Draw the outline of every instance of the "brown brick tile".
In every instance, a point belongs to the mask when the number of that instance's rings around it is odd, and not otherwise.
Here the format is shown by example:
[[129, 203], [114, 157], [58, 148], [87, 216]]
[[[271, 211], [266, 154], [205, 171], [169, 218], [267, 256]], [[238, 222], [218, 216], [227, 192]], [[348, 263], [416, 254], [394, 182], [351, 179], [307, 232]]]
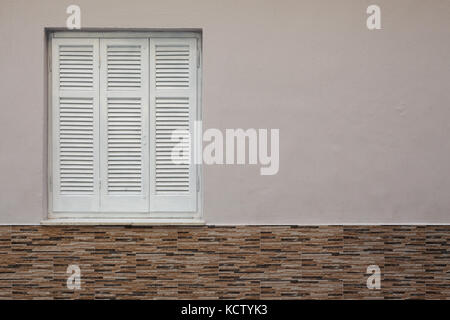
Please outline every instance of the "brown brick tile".
[[[78, 226], [57, 227], [37, 226], [0, 226], [0, 299], [184, 299], [418, 299], [450, 299], [450, 226], [240, 226], [218, 227], [213, 226], [191, 227], [126, 227]], [[377, 264], [381, 270], [381, 290], [369, 290], [366, 285], [368, 265]], [[81, 270], [81, 290], [68, 290], [67, 285], [67, 266], [77, 264]]]

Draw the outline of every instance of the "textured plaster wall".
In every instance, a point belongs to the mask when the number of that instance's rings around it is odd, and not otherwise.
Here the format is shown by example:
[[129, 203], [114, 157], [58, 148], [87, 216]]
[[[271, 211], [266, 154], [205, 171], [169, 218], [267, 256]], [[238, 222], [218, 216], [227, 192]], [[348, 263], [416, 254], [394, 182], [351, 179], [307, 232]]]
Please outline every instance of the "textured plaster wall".
[[65, 27], [66, 6], [76, 3], [82, 8], [82, 28], [203, 28], [203, 116], [205, 128], [280, 128], [280, 170], [277, 176], [259, 176], [259, 166], [204, 166], [204, 214], [207, 222], [213, 224], [331, 224], [354, 223], [450, 223], [450, 41], [450, 1], [376, 0], [382, 11], [382, 31], [368, 31], [365, 25], [366, 8], [375, 1], [353, 0], [215, 1], [207, 0], [49, 1], [0, 0], [0, 224], [36, 224], [45, 217], [47, 209], [46, 178], [47, 174], [46, 77], [44, 27]]

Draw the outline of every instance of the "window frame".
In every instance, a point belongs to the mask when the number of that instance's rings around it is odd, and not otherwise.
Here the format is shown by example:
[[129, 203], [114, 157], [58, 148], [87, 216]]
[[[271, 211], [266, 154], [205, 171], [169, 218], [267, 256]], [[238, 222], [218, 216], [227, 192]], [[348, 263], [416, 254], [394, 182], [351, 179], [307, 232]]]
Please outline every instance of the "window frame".
[[[111, 39], [118, 38], [122, 39], [127, 38], [197, 38], [197, 75], [196, 92], [197, 100], [196, 121], [201, 121], [202, 117], [202, 70], [203, 66], [202, 55], [202, 30], [192, 31], [174, 30], [140, 31], [114, 30], [96, 31], [69, 31], [47, 30], [46, 44], [47, 54], [47, 66], [46, 70], [47, 84], [47, 157], [47, 217], [40, 223], [46, 225], [145, 225], [176, 224], [203, 225], [205, 222], [203, 218], [203, 172], [201, 164], [196, 164], [196, 171], [197, 191], [196, 195], [197, 207], [197, 212], [166, 212], [162, 213], [152, 212], [53, 212], [53, 205], [53, 139], [52, 116], [53, 109], [52, 102], [52, 84], [53, 79], [52, 60], [52, 39], [65, 38], [100, 38]], [[192, 156], [202, 150], [202, 136], [200, 132], [193, 143]]]

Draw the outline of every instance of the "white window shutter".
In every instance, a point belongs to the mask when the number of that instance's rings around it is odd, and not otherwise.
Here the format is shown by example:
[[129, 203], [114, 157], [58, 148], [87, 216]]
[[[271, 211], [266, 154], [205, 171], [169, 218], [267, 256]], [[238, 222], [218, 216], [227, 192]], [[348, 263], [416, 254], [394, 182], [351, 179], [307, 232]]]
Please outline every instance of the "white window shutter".
[[149, 88], [148, 81], [148, 39], [100, 39], [100, 143], [101, 149], [100, 164], [101, 186], [100, 190], [101, 198], [101, 212], [149, 212], [149, 152], [148, 141], [149, 131], [148, 120], [149, 116], [148, 95]]
[[[195, 151], [194, 122], [197, 116], [197, 40], [193, 38], [151, 38], [150, 43], [150, 169], [150, 212], [197, 212], [197, 173], [196, 166], [192, 160]], [[190, 163], [184, 164], [178, 164], [171, 161], [171, 153], [175, 146], [180, 147], [180, 141], [172, 135], [175, 130], [185, 130], [191, 135], [190, 152], [191, 156]]]
[[99, 39], [52, 39], [52, 172], [52, 198], [53, 212], [80, 212], [97, 211], [99, 207], [99, 200], [98, 131], [99, 127], [98, 98], [99, 71], [98, 66]]

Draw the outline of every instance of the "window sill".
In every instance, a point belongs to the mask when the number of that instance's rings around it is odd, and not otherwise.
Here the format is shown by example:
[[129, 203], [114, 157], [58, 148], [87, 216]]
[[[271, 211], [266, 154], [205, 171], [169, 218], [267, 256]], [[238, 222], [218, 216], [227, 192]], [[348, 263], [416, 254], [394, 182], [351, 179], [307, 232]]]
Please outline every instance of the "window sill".
[[55, 226], [58, 225], [92, 225], [105, 226], [109, 225], [144, 226], [167, 225], [184, 225], [197, 226], [205, 225], [205, 221], [201, 219], [154, 219], [156, 218], [148, 219], [149, 218], [143, 219], [129, 219], [131, 218], [125, 219], [116, 218], [112, 219], [97, 219], [87, 218], [83, 219], [63, 218], [59, 218], [55, 219], [47, 219], [41, 221], [41, 225]]

